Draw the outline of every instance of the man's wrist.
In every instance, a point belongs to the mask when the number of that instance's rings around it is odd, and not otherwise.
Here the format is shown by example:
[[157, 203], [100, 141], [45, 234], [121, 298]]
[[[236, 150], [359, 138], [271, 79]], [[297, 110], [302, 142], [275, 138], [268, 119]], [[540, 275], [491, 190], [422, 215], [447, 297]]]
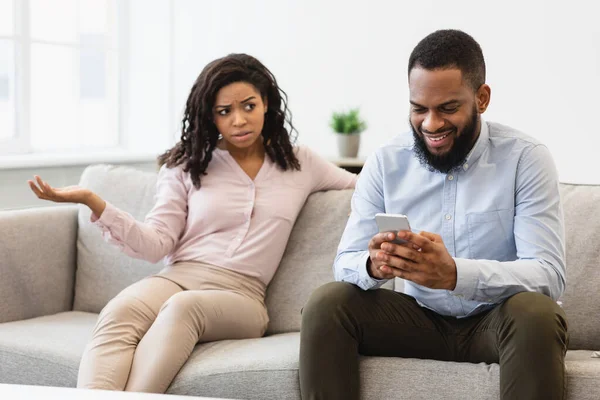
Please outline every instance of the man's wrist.
[[452, 259], [452, 267], [453, 265], [452, 271], [450, 274], [450, 278], [447, 287], [448, 290], [453, 291], [455, 290], [457, 283], [457, 269], [456, 264], [453, 258]]
[[371, 270], [372, 264], [371, 258], [369, 257], [368, 256], [366, 263], [366, 268], [368, 275], [372, 278], [377, 279], [373, 274]]
[[371, 259], [370, 256], [367, 258], [366, 265], [366, 269], [368, 274], [371, 278], [376, 280], [380, 280], [385, 279], [376, 272], [378, 272], [374, 267]]

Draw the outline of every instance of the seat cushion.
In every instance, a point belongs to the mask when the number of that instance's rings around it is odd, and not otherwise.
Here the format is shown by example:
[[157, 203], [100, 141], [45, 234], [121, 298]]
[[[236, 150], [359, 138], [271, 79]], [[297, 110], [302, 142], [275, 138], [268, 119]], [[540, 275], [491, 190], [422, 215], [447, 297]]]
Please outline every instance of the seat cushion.
[[97, 318], [96, 314], [80, 312], [64, 312], [59, 314], [0, 324], [0, 382], [5, 383], [69, 387], [76, 386], [79, 363], [85, 347], [90, 338]]
[[259, 339], [231, 340], [202, 344], [196, 347], [189, 360], [183, 367], [166, 393], [241, 399], [300, 399], [300, 393], [298, 377], [299, 332], [269, 336]]
[[[246, 399], [300, 399], [298, 375], [299, 333], [293, 332], [256, 339], [220, 341], [198, 345], [169, 388], [167, 393]], [[49, 316], [0, 324], [0, 383], [75, 387], [80, 358], [93, 330], [97, 315], [83, 312], [67, 312]], [[387, 357], [360, 357], [362, 398], [375, 399], [464, 399], [499, 399], [499, 365], [456, 363]], [[600, 359], [590, 357], [593, 352], [580, 350], [567, 352], [568, 399], [590, 400], [598, 398], [597, 383], [600, 379]]]

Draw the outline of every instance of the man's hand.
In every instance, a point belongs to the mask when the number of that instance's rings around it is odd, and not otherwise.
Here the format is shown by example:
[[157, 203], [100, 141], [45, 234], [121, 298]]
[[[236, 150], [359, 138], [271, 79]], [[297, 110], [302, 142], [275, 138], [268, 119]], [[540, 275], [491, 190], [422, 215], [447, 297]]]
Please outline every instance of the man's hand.
[[395, 235], [390, 233], [378, 234], [373, 237], [369, 243], [370, 260], [371, 260], [369, 271], [372, 276], [378, 279], [390, 279], [394, 277], [399, 277], [429, 288], [454, 290], [456, 286], [456, 265], [453, 258], [448, 252], [440, 236], [436, 234], [422, 231], [418, 234], [408, 231], [400, 231], [396, 236], [409, 242], [400, 246], [389, 241], [394, 239]]
[[[396, 234], [389, 232], [385, 233], [379, 233], [372, 237], [368, 245], [368, 248], [370, 257], [368, 260], [368, 271], [371, 276], [377, 279], [391, 279], [395, 277], [390, 268], [385, 261], [376, 256], [380, 253], [384, 253], [381, 246], [386, 242], [395, 246], [400, 246], [388, 242], [390, 242], [396, 238]], [[401, 246], [407, 246], [413, 247], [412, 244], [407, 243]]]

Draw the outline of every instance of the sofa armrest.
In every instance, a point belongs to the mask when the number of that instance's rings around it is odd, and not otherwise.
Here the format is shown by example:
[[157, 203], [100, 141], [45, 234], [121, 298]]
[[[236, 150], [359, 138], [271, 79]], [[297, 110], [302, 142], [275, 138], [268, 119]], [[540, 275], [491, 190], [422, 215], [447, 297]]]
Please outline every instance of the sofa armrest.
[[72, 310], [76, 262], [77, 218], [78, 210], [77, 206], [62, 206], [9, 211], [0, 211], [0, 323], [9, 321], [20, 320]]

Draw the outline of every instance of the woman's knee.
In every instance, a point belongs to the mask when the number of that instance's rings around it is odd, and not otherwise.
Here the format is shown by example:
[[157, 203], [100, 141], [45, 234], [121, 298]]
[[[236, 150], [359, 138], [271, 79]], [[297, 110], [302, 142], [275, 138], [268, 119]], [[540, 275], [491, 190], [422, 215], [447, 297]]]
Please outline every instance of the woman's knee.
[[159, 312], [160, 319], [167, 319], [175, 321], [180, 321], [186, 319], [193, 315], [195, 317], [204, 315], [203, 306], [207, 301], [201, 301], [201, 294], [190, 291], [183, 291], [177, 293], [172, 296], [164, 303]]
[[117, 296], [108, 303], [102, 310], [99, 315], [95, 330], [96, 334], [110, 331], [117, 328], [119, 332], [129, 331], [135, 337], [140, 337], [145, 333], [152, 323], [156, 316], [143, 302], [136, 298], [124, 296]]
[[100, 311], [99, 319], [104, 320], [110, 320], [116, 322], [124, 322], [133, 320], [140, 314], [139, 311], [144, 305], [137, 299], [131, 297], [121, 296], [117, 296], [108, 302], [106, 306]]

